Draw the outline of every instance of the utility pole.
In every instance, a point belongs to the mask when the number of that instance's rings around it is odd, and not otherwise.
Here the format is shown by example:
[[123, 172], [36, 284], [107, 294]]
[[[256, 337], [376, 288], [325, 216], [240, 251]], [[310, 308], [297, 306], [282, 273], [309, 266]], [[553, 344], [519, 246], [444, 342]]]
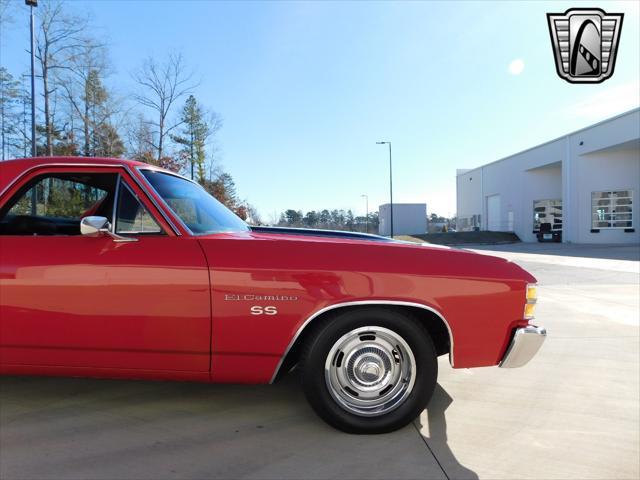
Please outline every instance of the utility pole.
[[393, 211], [393, 194], [392, 171], [392, 149], [390, 141], [384, 141], [380, 142], [375, 143], [381, 145], [387, 144], [389, 148], [389, 175], [390, 197], [390, 237], [393, 238], [394, 234]]
[[363, 194], [360, 196], [365, 198], [366, 206], [366, 233], [369, 233], [369, 227], [368, 229], [369, 223], [369, 219], [368, 214], [369, 216], [368, 201], [368, 195], [364, 194]]
[[22, 92], [23, 98], [22, 97], [23, 109], [23, 119], [22, 138], [23, 156], [25, 159], [28, 155], [27, 148], [28, 148], [27, 135], [27, 97], [26, 90], [23, 83], [23, 88]]
[[191, 180], [194, 180], [194, 130], [193, 125], [190, 125], [190, 150], [191, 176]]
[[[34, 19], [34, 7], [37, 7], [37, 0], [25, 0], [25, 4], [30, 7], [30, 46], [31, 60], [31, 156], [36, 158], [36, 133], [35, 110], [35, 42]], [[35, 185], [31, 190], [31, 212], [32, 216], [35, 216], [37, 212], [37, 191]]]
[[31, 50], [30, 48], [31, 56], [31, 153], [32, 157], [36, 157], [36, 132], [35, 109], [35, 41], [34, 18], [34, 7], [37, 7], [38, 0], [25, 0], [25, 4], [30, 7], [30, 36]]
[[4, 108], [5, 100], [4, 95], [5, 97], [5, 87], [4, 82], [0, 87], [0, 119], [1, 122], [0, 127], [2, 139], [1, 142], [2, 153], [1, 157], [3, 162], [5, 159], [5, 124], [4, 126], [5, 118], [5, 113]]

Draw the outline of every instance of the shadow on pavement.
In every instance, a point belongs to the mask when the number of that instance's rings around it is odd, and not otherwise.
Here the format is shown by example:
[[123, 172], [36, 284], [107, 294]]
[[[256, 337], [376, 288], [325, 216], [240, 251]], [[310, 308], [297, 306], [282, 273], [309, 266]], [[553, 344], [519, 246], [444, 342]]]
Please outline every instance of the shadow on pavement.
[[440, 384], [437, 384], [433, 396], [430, 401], [426, 410], [421, 416], [419, 420], [419, 429], [425, 442], [449, 479], [462, 480], [476, 480], [480, 478], [476, 473], [460, 464], [448, 444], [446, 416], [446, 411], [453, 401], [452, 397], [448, 394]]
[[0, 377], [0, 478], [77, 479], [133, 478], [174, 479], [230, 478], [317, 479], [444, 479], [441, 469], [411, 426], [389, 434], [365, 436], [342, 434], [320, 420], [309, 407], [294, 375], [287, 375], [276, 385], [215, 385], [191, 383], [34, 377]]

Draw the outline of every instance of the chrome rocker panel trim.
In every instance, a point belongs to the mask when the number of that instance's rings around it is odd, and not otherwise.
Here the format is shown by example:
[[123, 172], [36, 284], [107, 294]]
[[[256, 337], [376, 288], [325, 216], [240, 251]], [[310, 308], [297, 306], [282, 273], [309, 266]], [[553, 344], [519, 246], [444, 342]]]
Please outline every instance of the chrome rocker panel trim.
[[526, 365], [536, 354], [546, 339], [546, 328], [530, 325], [529, 326], [517, 329], [509, 346], [502, 360], [499, 365], [502, 368], [517, 368]]
[[359, 301], [345, 302], [331, 305], [317, 311], [305, 320], [298, 329], [280, 358], [269, 383], [273, 384], [286, 357], [304, 329], [308, 326], [310, 322], [319, 316], [328, 311], [344, 307], [373, 305], [406, 306], [420, 308], [431, 312], [438, 316], [443, 322], [447, 328], [450, 342], [450, 346], [449, 359], [451, 366], [454, 366], [454, 341], [452, 332], [449, 323], [441, 313], [433, 308], [422, 304], [409, 302], [388, 300], [372, 300], [368, 301]]

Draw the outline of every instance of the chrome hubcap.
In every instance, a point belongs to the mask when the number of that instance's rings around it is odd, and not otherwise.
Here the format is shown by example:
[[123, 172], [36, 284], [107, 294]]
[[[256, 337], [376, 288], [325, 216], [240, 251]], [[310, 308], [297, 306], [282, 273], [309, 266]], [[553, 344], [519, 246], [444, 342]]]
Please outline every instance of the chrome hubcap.
[[351, 413], [362, 416], [377, 416], [387, 413], [401, 405], [411, 392], [415, 383], [416, 373], [415, 359], [409, 346], [400, 335], [393, 331], [382, 327], [371, 326], [355, 329], [341, 337], [330, 350], [325, 363], [325, 379], [328, 390], [340, 406]]

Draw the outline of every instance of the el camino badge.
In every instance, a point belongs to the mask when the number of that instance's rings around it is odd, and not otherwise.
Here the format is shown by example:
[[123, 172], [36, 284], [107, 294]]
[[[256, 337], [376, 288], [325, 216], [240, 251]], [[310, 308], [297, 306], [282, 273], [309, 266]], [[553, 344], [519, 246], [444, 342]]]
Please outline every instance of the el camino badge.
[[245, 294], [240, 295], [238, 294], [225, 294], [224, 301], [298, 301], [298, 296], [276, 295], [267, 295]]
[[[245, 294], [241, 295], [237, 294], [225, 294], [225, 301], [236, 301], [240, 302], [245, 301], [249, 301], [253, 302], [258, 301], [278, 302], [289, 301], [294, 301], [298, 300], [298, 296], [274, 295], [267, 295]], [[274, 305], [263, 306], [259, 305], [252, 305], [249, 310], [250, 314], [255, 316], [262, 315], [274, 316], [278, 314], [278, 308]]]

